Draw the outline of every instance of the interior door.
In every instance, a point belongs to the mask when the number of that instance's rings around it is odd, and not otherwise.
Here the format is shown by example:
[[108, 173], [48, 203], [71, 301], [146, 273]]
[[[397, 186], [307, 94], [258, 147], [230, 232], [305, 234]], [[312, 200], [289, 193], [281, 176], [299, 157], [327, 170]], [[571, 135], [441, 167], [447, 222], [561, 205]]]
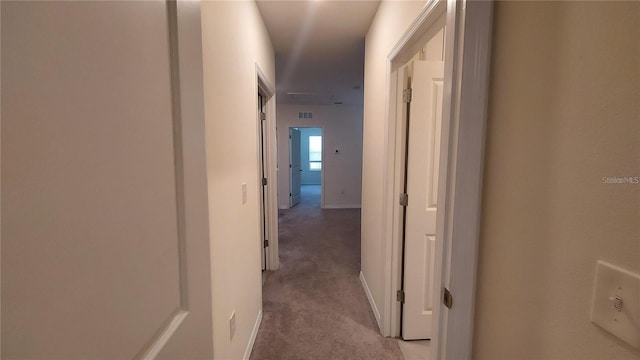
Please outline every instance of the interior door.
[[[201, 268], [180, 254], [192, 245], [192, 223], [184, 223], [185, 208], [192, 206], [185, 194], [199, 194], [200, 189], [186, 189], [181, 181], [201, 176], [200, 157], [182, 162], [182, 155], [200, 154], [183, 146], [176, 130], [183, 122], [173, 114], [177, 101], [171, 87], [185, 88], [195, 98], [195, 72], [184, 82], [174, 83], [170, 56], [169, 15], [167, 2], [127, 2], [2, 2], [2, 355], [5, 359], [118, 359], [153, 358], [175, 331], [181, 332], [189, 324], [181, 323], [187, 313], [187, 275], [183, 269]], [[198, 116], [202, 99], [190, 101], [189, 118]], [[199, 120], [186, 120], [189, 136]], [[187, 45], [196, 42], [187, 36]], [[176, 342], [173, 349], [184, 349]]]
[[402, 336], [404, 340], [427, 339], [432, 337], [433, 305], [439, 296], [433, 286], [437, 203], [438, 165], [440, 142], [440, 131], [442, 112], [444, 61], [414, 61], [411, 83], [412, 89], [408, 120], [406, 191], [408, 195], [408, 203], [406, 207], [404, 239], [404, 271], [403, 288], [405, 295], [402, 311]]
[[259, 144], [260, 150], [260, 175], [262, 183], [261, 184], [261, 204], [260, 209], [261, 233], [260, 246], [262, 250], [261, 262], [262, 270], [266, 270], [266, 260], [267, 236], [268, 232], [267, 225], [267, 186], [266, 165], [265, 167], [267, 153], [266, 128], [266, 115], [264, 111], [264, 99], [263, 95], [259, 93], [258, 96], [259, 117], [258, 121], [260, 130]]
[[297, 205], [300, 201], [301, 175], [302, 170], [301, 165], [301, 147], [300, 149], [301, 137], [300, 130], [292, 128], [290, 128], [290, 203], [290, 207]]

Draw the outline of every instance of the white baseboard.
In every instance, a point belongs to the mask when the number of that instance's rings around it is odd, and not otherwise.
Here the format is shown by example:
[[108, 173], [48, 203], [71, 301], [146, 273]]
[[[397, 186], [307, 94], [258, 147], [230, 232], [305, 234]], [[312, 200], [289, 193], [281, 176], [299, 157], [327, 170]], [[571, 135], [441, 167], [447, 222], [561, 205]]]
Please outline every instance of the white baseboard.
[[357, 204], [359, 205], [325, 205], [321, 207], [324, 209], [357, 209], [361, 208], [361, 205]]
[[249, 360], [253, 347], [255, 343], [261, 322], [263, 314], [261, 309], [259, 312], [255, 323], [248, 343], [243, 357], [243, 360]]
[[379, 328], [380, 331], [381, 329], [381, 318], [380, 313], [376, 305], [365, 278], [361, 270], [360, 275], [360, 277], [359, 275], [363, 287], [370, 305], [372, 309]]

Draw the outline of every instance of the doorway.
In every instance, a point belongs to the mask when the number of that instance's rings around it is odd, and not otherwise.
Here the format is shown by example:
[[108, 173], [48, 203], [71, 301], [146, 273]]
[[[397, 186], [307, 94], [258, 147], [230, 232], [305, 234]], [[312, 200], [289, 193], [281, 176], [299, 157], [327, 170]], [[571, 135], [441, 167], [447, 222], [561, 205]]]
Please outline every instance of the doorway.
[[309, 201], [313, 199], [322, 199], [323, 187], [323, 129], [318, 127], [289, 127], [289, 208], [296, 206], [302, 201]]
[[262, 71], [256, 66], [257, 89], [256, 94], [256, 127], [258, 143], [257, 148], [259, 217], [260, 221], [260, 234], [258, 247], [260, 252], [262, 271], [269, 270], [275, 270], [279, 267], [278, 249], [277, 188], [276, 137], [274, 88], [267, 81]]
[[436, 226], [439, 160], [442, 115], [444, 63], [444, 25], [442, 20], [435, 33], [407, 64], [398, 71], [398, 88], [403, 90], [402, 102], [406, 131], [404, 149], [405, 154], [402, 210], [403, 224], [402, 250], [401, 309], [401, 337], [405, 340], [426, 340], [432, 337], [433, 308], [436, 296], [434, 289], [435, 257], [435, 250], [438, 239], [436, 235]]
[[[389, 101], [385, 169], [382, 234], [387, 240], [383, 247], [385, 266], [385, 293], [381, 329], [386, 336], [401, 336], [405, 293], [407, 276], [402, 272], [412, 266], [403, 264], [403, 252], [414, 252], [404, 245], [405, 223], [405, 204], [410, 204], [416, 198], [409, 193], [407, 201], [405, 194], [412, 167], [407, 161], [406, 140], [412, 141], [408, 135], [411, 118], [411, 105], [405, 106], [403, 100], [413, 98], [413, 89], [405, 92], [405, 84], [416, 85], [417, 79], [409, 80], [402, 75], [414, 70], [415, 66], [404, 68], [414, 60], [422, 61], [420, 51], [445, 25], [442, 86], [431, 82], [431, 90], [437, 92], [442, 88], [440, 139], [438, 160], [437, 175], [432, 172], [431, 179], [437, 179], [437, 188], [430, 186], [437, 197], [437, 210], [435, 218], [435, 239], [431, 240], [428, 235], [432, 230], [422, 230], [422, 257], [427, 258], [427, 243], [435, 240], [432, 273], [422, 270], [432, 280], [431, 295], [422, 297], [431, 299], [431, 340], [430, 351], [434, 359], [457, 358], [470, 359], [473, 334], [473, 314], [475, 294], [475, 275], [479, 229], [483, 150], [486, 115], [491, 29], [492, 3], [487, 2], [430, 0], [387, 57]], [[418, 192], [418, 204], [424, 201], [425, 193]], [[422, 156], [429, 170], [429, 156]], [[422, 292], [427, 293], [430, 289], [422, 285]]]

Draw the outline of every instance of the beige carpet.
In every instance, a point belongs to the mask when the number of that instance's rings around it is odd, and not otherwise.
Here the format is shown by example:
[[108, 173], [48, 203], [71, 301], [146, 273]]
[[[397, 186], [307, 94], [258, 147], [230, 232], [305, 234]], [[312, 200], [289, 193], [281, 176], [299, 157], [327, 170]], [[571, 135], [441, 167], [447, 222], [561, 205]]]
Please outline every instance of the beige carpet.
[[360, 269], [360, 210], [354, 209], [320, 210], [319, 187], [303, 186], [302, 202], [294, 208], [280, 212], [280, 270], [268, 274], [263, 290], [263, 318], [251, 356], [253, 360], [324, 360], [335, 359], [345, 360], [404, 359], [395, 339], [385, 339], [379, 333], [376, 322], [358, 277]]

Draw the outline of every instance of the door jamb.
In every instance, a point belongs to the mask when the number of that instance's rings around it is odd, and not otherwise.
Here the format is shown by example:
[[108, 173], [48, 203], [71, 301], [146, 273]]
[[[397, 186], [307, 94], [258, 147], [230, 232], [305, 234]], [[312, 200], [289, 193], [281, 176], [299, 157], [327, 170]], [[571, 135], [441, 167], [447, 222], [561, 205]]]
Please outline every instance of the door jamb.
[[395, 296], [400, 284], [401, 216], [397, 197], [400, 192], [402, 162], [403, 126], [396, 102], [398, 98], [397, 69], [414, 55], [424, 42], [424, 37], [441, 16], [446, 16], [445, 51], [445, 75], [438, 198], [442, 199], [437, 216], [437, 237], [441, 239], [436, 247], [435, 286], [442, 291], [445, 286], [454, 294], [454, 307], [449, 310], [442, 307], [440, 299], [434, 303], [434, 327], [431, 350], [433, 359], [470, 359], [473, 339], [473, 329], [477, 254], [479, 234], [485, 128], [487, 108], [493, 1], [449, 0], [430, 0], [387, 57], [387, 137], [385, 143], [384, 170], [385, 168], [382, 233], [385, 240], [382, 248], [384, 265], [384, 298], [381, 327], [382, 335], [398, 337], [400, 333], [400, 307]]
[[[266, 141], [265, 172], [264, 174], [267, 179], [265, 208], [267, 211], [265, 215], [269, 245], [266, 249], [266, 270], [276, 270], [279, 268], [278, 245], [278, 217], [277, 200], [276, 139], [276, 111], [275, 107], [276, 101], [275, 88], [268, 80], [266, 76], [257, 63], [255, 64], [256, 73], [256, 88], [254, 92], [256, 98], [254, 103], [258, 104], [258, 92], [262, 93], [266, 116], [265, 123], [265, 131], [264, 138]], [[258, 167], [260, 167], [262, 149], [258, 148], [257, 153]], [[262, 177], [258, 181], [258, 193], [262, 192]], [[256, 130], [259, 137], [260, 135], [260, 123], [256, 120]], [[256, 119], [259, 119], [259, 110], [256, 105]], [[258, 176], [260, 177], [261, 170], [258, 168]]]

